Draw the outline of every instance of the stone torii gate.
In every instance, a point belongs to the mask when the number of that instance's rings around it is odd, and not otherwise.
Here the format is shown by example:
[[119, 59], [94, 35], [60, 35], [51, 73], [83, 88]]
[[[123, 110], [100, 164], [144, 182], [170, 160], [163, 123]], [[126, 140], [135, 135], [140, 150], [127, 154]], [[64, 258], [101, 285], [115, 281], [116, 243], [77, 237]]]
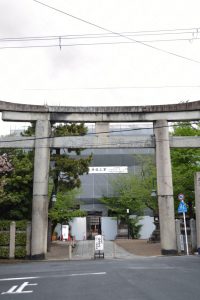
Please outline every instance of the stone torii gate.
[[[50, 148], [75, 148], [79, 147], [88, 148], [156, 148], [157, 189], [158, 197], [161, 238], [161, 253], [167, 255], [177, 253], [174, 214], [174, 205], [171, 164], [170, 155], [170, 147], [190, 147], [195, 148], [200, 146], [200, 141], [199, 137], [169, 137], [168, 126], [168, 122], [181, 121], [200, 120], [200, 101], [170, 105], [119, 107], [69, 107], [45, 106], [21, 104], [0, 101], [0, 109], [3, 121], [13, 121], [36, 122], [36, 127], [35, 138], [23, 137], [15, 141], [12, 137], [0, 139], [0, 148], [35, 148], [32, 212], [32, 226], [31, 255], [32, 259], [44, 259], [47, 251], [48, 196], [49, 159], [50, 153]], [[50, 136], [51, 122], [75, 122], [96, 123], [96, 136], [60, 137], [53, 138]], [[154, 136], [151, 137], [147, 136], [138, 137], [130, 136], [109, 136], [108, 125], [113, 122], [153, 122], [154, 128]], [[200, 248], [200, 212], [196, 211], [198, 218], [197, 227], [197, 238], [198, 248]], [[197, 185], [197, 190], [196, 194], [199, 194], [200, 185]]]

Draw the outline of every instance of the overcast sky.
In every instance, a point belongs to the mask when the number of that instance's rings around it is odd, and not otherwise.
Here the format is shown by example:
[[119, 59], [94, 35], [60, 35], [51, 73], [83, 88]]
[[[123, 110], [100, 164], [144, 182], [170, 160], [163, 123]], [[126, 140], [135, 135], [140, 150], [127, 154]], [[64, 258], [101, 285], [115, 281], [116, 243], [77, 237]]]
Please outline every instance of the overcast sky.
[[[53, 8], [42, 5], [36, 1], [30, 0], [0, 0], [0, 100], [22, 103], [72, 106], [121, 105], [146, 105], [176, 103], [183, 101], [195, 101], [200, 99], [200, 0], [40, 0], [45, 4]], [[40, 38], [27, 41], [27, 37], [35, 37]]]

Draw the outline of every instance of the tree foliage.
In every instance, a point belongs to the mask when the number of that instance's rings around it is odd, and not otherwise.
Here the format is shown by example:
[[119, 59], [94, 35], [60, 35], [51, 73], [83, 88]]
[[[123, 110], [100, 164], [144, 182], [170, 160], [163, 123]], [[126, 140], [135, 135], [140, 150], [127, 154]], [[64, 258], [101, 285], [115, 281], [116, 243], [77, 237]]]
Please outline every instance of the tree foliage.
[[[188, 204], [191, 209], [189, 213], [193, 216], [192, 205], [194, 202], [194, 174], [200, 171], [200, 149], [189, 149], [177, 148], [175, 149], [171, 149], [171, 155], [173, 178], [174, 195], [175, 203], [175, 207], [177, 212], [177, 207], [179, 203], [177, 195], [182, 192], [185, 196], [185, 200]], [[200, 136], [200, 123], [194, 124], [190, 122], [179, 122], [181, 123], [176, 123], [173, 129], [172, 136]]]
[[[141, 174], [136, 175], [121, 176], [116, 179], [112, 184], [114, 192], [113, 196], [102, 200], [111, 212], [117, 216], [125, 218], [126, 216], [126, 209], [129, 208], [131, 212], [141, 212], [145, 206], [151, 208], [156, 214], [158, 211], [158, 207], [156, 199], [150, 196], [151, 190], [156, 188], [155, 184], [156, 180], [156, 174], [155, 163], [152, 158], [148, 158], [140, 155], [137, 158], [138, 163], [141, 167]], [[183, 193], [187, 199], [185, 200], [189, 207], [189, 213], [192, 217], [193, 215], [192, 205], [194, 208], [194, 174], [200, 171], [200, 149], [189, 149], [178, 148], [174, 149], [171, 149], [171, 155], [174, 193], [175, 205], [175, 210], [176, 212], [179, 203], [178, 196], [179, 193]], [[200, 123], [193, 124], [192, 122], [179, 122], [174, 125], [171, 135], [178, 136], [200, 136]]]
[[[13, 170], [8, 174], [2, 174], [0, 178], [0, 210], [1, 212], [0, 219], [9, 219], [16, 220], [25, 218], [30, 220], [31, 216], [32, 201], [33, 179], [33, 169], [34, 151], [28, 151], [28, 152], [21, 150], [3, 149], [0, 153], [7, 153], [8, 156], [13, 166]], [[88, 172], [88, 167], [92, 157], [81, 158], [80, 155], [82, 149], [61, 149], [63, 150], [57, 149], [51, 151], [51, 165], [50, 174], [52, 183], [50, 185], [51, 187], [50, 198], [53, 191], [59, 194], [62, 190], [63, 196], [68, 191], [81, 187], [80, 176], [81, 175]], [[52, 136], [85, 135], [88, 129], [82, 124], [75, 124], [57, 125], [52, 125]], [[22, 135], [25, 136], [32, 136], [35, 132], [35, 124], [34, 121]], [[64, 212], [60, 209], [64, 216], [66, 219], [66, 212]], [[76, 210], [76, 215], [82, 214]], [[74, 153], [73, 157], [71, 154], [72, 150]], [[62, 204], [66, 203], [61, 201]]]
[[4, 174], [0, 176], [0, 219], [8, 219], [13, 220], [26, 219], [30, 219], [31, 215], [31, 206], [33, 183], [33, 152], [27, 152], [20, 150], [3, 149], [2, 152], [6, 152], [8, 156], [11, 161], [13, 169], [10, 173]]
[[77, 189], [75, 189], [65, 193], [61, 192], [58, 192], [56, 196], [56, 201], [53, 206], [49, 211], [49, 216], [52, 221], [54, 224], [66, 222], [67, 223], [74, 217], [81, 217], [85, 216], [85, 212], [79, 210], [78, 207], [76, 199], [79, 192]]
[[106, 206], [110, 212], [111, 215], [115, 215], [120, 219], [127, 220], [127, 209], [129, 209], [129, 214], [133, 214], [142, 215], [146, 207], [150, 208], [155, 211], [157, 211], [157, 201], [151, 197], [152, 184], [155, 173], [155, 169], [154, 156], [149, 156], [139, 155], [135, 158], [141, 167], [141, 173], [136, 175], [129, 174], [127, 175], [119, 175], [111, 182], [113, 190], [113, 195], [110, 197], [103, 197], [102, 201]]
[[[54, 186], [54, 192], [56, 193], [61, 190], [65, 191], [66, 190], [71, 190], [75, 188], [79, 188], [81, 185], [80, 176], [88, 172], [88, 168], [92, 158], [91, 156], [84, 158], [79, 157], [83, 149], [77, 148], [73, 149], [57, 149], [52, 151], [51, 156], [51, 160], [53, 163], [50, 172], [50, 174], [53, 180]], [[72, 136], [85, 135], [87, 132], [87, 128], [82, 123], [78, 124], [70, 123], [72, 124], [56, 125], [52, 125], [52, 136], [56, 137], [61, 136]], [[71, 152], [76, 153], [73, 156]]]

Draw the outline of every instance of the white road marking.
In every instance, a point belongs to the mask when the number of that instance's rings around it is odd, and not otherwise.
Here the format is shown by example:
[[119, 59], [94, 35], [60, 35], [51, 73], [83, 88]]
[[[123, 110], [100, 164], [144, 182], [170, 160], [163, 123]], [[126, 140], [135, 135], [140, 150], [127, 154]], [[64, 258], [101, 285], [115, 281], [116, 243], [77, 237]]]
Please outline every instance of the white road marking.
[[162, 267], [157, 266], [159, 267], [152, 267], [154, 266], [150, 267], [137, 266], [133, 267], [130, 267], [127, 269], [132, 270], [169, 270], [167, 269], [171, 270], [175, 269], [175, 267], [161, 266]]
[[105, 272], [100, 272], [96, 273], [80, 273], [74, 274], [64, 275], [67, 276], [82, 276], [97, 275], [104, 275], [107, 273]]
[[51, 277], [56, 278], [69, 277], [82, 276], [99, 275], [105, 275], [108, 273], [104, 272], [96, 272], [92, 273], [80, 273], [68, 274], [64, 274], [62, 275], [58, 274], [46, 276], [29, 277], [22, 277], [8, 278], [4, 278], [0, 279], [0, 281], [10, 281], [25, 280], [36, 279], [49, 278], [53, 278]]
[[0, 281], [8, 281], [23, 280], [33, 279], [37, 279], [40, 277], [17, 277], [15, 278], [4, 278], [0, 279]]
[[19, 286], [16, 285], [11, 287], [7, 292], [2, 292], [1, 295], [10, 294], [23, 294], [31, 293], [34, 291], [32, 290], [28, 290], [24, 291], [24, 288], [28, 286], [35, 286], [39, 284], [35, 283], [31, 284], [29, 282], [25, 282]]

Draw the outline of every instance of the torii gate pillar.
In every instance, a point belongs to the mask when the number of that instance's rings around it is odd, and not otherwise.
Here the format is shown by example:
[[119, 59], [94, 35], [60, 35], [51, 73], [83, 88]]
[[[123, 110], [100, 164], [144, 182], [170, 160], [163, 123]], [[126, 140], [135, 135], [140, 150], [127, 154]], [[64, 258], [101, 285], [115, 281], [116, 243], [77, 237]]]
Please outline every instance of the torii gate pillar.
[[50, 133], [50, 122], [47, 120], [37, 120], [36, 123], [36, 129], [35, 136], [36, 134], [35, 147], [34, 172], [33, 189], [32, 215], [32, 227], [31, 250], [31, 259], [44, 259], [47, 251], [47, 239], [48, 217], [48, 188], [49, 166], [50, 152], [49, 143], [49, 139], [44, 137], [48, 137]]
[[154, 128], [156, 143], [156, 158], [157, 180], [157, 192], [158, 196], [159, 216], [160, 227], [161, 245], [161, 251], [163, 255], [173, 255], [177, 253], [176, 239], [175, 228], [174, 203], [173, 192], [172, 175], [170, 154], [169, 139], [168, 122], [165, 120], [159, 120], [154, 123]]

